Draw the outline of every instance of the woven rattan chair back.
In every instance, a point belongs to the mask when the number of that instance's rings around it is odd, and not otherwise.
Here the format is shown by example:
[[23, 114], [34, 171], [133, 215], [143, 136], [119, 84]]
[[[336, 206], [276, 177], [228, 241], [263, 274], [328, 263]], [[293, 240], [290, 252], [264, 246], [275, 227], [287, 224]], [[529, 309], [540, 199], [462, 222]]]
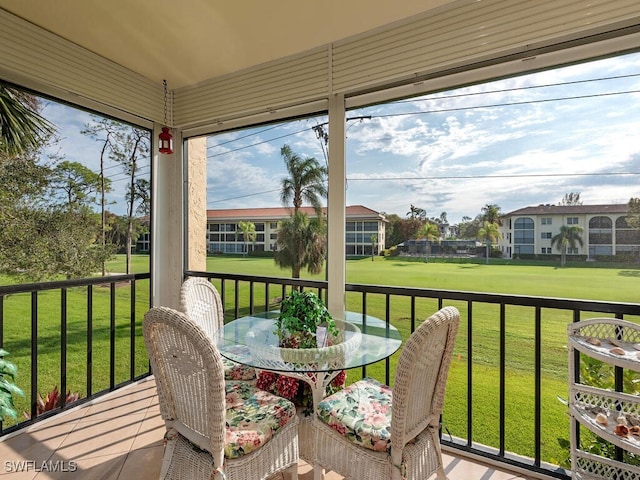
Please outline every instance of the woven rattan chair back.
[[212, 338], [219, 328], [221, 328], [224, 322], [224, 316], [222, 302], [221, 298], [216, 288], [208, 279], [200, 277], [189, 277], [183, 283], [181, 288], [180, 297], [181, 309], [195, 322]]
[[146, 313], [143, 322], [143, 336], [156, 382], [162, 415], [167, 427], [168, 431], [174, 430], [202, 449], [211, 453], [215, 467], [222, 467], [224, 458], [225, 406], [225, 396], [224, 373], [222, 359], [211, 340], [204, 331], [182, 313], [166, 307], [156, 307]]
[[258, 449], [238, 458], [224, 459], [227, 408], [223, 361], [212, 340], [204, 330], [183, 313], [166, 307], [156, 307], [146, 312], [143, 323], [143, 335], [157, 387], [160, 412], [167, 428], [165, 449], [160, 478], [164, 480], [264, 480], [279, 472], [288, 470], [291, 480], [297, 480], [298, 448], [298, 417], [291, 418], [288, 423], [277, 431], [269, 441]]
[[440, 417], [443, 411], [445, 391], [451, 359], [459, 323], [459, 311], [453, 307], [445, 307], [424, 321], [412, 334], [404, 346], [397, 364], [394, 379], [391, 430], [392, 460], [398, 466], [402, 459], [402, 452], [405, 445], [427, 428], [431, 428], [436, 433], [439, 429]]
[[445, 480], [439, 437], [439, 423], [444, 403], [445, 387], [459, 323], [459, 311], [453, 307], [445, 307], [432, 315], [413, 332], [403, 347], [396, 367], [392, 397], [390, 429], [391, 436], [390, 451], [376, 451], [359, 445], [319, 419], [313, 422], [315, 439], [314, 462], [314, 480], [320, 480], [323, 476], [321, 467], [327, 468], [351, 480], [387, 479], [400, 480], [423, 480], [429, 478], [435, 473], [439, 480]]

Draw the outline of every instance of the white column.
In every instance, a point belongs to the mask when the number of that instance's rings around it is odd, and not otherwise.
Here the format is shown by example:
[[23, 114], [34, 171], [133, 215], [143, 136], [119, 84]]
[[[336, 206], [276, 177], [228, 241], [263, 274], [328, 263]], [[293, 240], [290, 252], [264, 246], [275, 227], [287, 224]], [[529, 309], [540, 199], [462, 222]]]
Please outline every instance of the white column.
[[184, 247], [183, 232], [184, 226], [183, 163], [182, 140], [179, 133], [172, 129], [174, 153], [169, 155], [158, 153], [158, 135], [162, 126], [155, 124], [153, 134], [153, 161], [151, 229], [152, 306], [167, 306], [173, 308], [179, 308], [179, 294], [184, 268]]
[[345, 285], [346, 281], [345, 258], [345, 239], [346, 175], [345, 142], [346, 135], [345, 126], [346, 121], [344, 95], [331, 95], [329, 99], [329, 134], [328, 209], [328, 243], [327, 274], [328, 284], [327, 307], [332, 315], [341, 318], [345, 309]]

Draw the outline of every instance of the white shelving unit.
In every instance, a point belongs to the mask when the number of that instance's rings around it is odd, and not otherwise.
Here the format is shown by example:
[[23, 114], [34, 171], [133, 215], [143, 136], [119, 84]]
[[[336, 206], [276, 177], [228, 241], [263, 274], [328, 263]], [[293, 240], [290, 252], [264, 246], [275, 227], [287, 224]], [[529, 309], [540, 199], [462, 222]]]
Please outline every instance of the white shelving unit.
[[[605, 318], [596, 318], [568, 325], [570, 395], [569, 402], [571, 420], [571, 455], [573, 479], [580, 480], [640, 480], [640, 468], [583, 451], [576, 445], [577, 427], [575, 420], [598, 436], [627, 451], [640, 455], [640, 397], [595, 387], [579, 383], [575, 376], [575, 350], [611, 365], [640, 372], [640, 326], [624, 320]], [[623, 424], [627, 428], [616, 427], [619, 423]]]

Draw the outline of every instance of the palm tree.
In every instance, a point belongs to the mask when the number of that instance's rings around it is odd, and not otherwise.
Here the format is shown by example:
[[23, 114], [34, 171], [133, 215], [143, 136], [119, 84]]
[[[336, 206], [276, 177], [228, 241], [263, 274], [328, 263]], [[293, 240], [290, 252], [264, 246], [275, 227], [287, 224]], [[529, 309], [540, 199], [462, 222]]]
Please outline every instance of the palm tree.
[[495, 241], [501, 237], [501, 234], [499, 230], [499, 225], [495, 222], [491, 223], [485, 220], [483, 226], [479, 229], [477, 234], [479, 238], [485, 240], [486, 244], [486, 264], [489, 264], [489, 254], [491, 245], [493, 241]]
[[423, 209], [412, 204], [410, 206], [410, 211], [405, 215], [411, 219], [425, 219], [426, 217], [426, 211]]
[[242, 231], [243, 235], [243, 244], [244, 242], [243, 256], [246, 256], [247, 252], [247, 241], [254, 243], [257, 235], [255, 225], [253, 222], [242, 222], [242, 221], [238, 223], [238, 228]]
[[420, 228], [417, 234], [417, 238], [425, 238], [426, 242], [426, 252], [425, 262], [429, 263], [428, 262], [430, 251], [430, 246], [429, 241], [440, 240], [440, 231], [438, 225], [428, 222]]
[[300, 278], [300, 272], [305, 267], [310, 274], [319, 274], [322, 270], [326, 255], [326, 244], [325, 225], [322, 217], [309, 219], [307, 215], [301, 212], [291, 214], [289, 218], [281, 222], [278, 231], [277, 242], [278, 248], [274, 253], [275, 263], [281, 268], [292, 268], [292, 278]]
[[304, 201], [309, 202], [319, 216], [322, 210], [321, 198], [327, 198], [327, 189], [325, 184], [327, 175], [327, 169], [323, 166], [313, 157], [303, 158], [292, 152], [288, 145], [284, 145], [281, 149], [281, 154], [283, 157], [289, 176], [282, 180], [281, 189], [281, 202], [285, 206], [292, 204], [294, 209], [294, 214], [298, 212]]
[[378, 240], [378, 235], [376, 234], [371, 234], [370, 237], [371, 246], [372, 248], [371, 253], [371, 257], [372, 261], [374, 261], [375, 251], [375, 247]]
[[56, 130], [55, 126], [38, 113], [38, 100], [30, 94], [0, 84], [0, 157], [16, 157], [38, 149]]
[[500, 216], [501, 214], [501, 208], [496, 204], [487, 204], [481, 209], [482, 213], [482, 220], [491, 224], [496, 223], [499, 227], [501, 224]]
[[[277, 241], [278, 249], [273, 256], [276, 264], [282, 268], [292, 268], [292, 278], [299, 278], [301, 269], [305, 268], [314, 275], [321, 272], [326, 254], [326, 227], [322, 215], [322, 198], [327, 198], [327, 189], [325, 184], [328, 171], [314, 157], [304, 159], [292, 152], [288, 145], [283, 145], [281, 151], [289, 176], [282, 180], [281, 201], [284, 206], [293, 205], [293, 211], [289, 219], [283, 221], [279, 228]], [[309, 219], [306, 215], [299, 211], [305, 201], [311, 204], [318, 216], [314, 219]]]
[[583, 232], [583, 228], [577, 225], [568, 226], [563, 224], [560, 228], [560, 232], [551, 238], [551, 246], [556, 245], [561, 254], [561, 267], [564, 267], [566, 263], [566, 257], [567, 247], [572, 248], [576, 248], [576, 244], [583, 245], [583, 241], [580, 235]]

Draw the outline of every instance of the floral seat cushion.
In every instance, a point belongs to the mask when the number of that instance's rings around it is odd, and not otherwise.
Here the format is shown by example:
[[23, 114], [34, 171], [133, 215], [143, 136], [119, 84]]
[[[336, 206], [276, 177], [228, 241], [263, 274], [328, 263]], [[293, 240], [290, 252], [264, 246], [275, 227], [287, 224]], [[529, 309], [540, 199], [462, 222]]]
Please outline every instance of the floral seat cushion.
[[[225, 378], [227, 380], [242, 380], [249, 381], [256, 380], [256, 373], [255, 368], [242, 364], [233, 361], [223, 357], [223, 363]], [[244, 351], [248, 349], [245, 347], [236, 347], [230, 350], [239, 355], [244, 355], [249, 353]]]
[[392, 389], [374, 379], [367, 377], [326, 398], [318, 404], [318, 416], [322, 421], [354, 443], [375, 451], [388, 451], [390, 447], [391, 433], [390, 427], [391, 419]]
[[234, 362], [230, 360], [223, 358], [224, 375], [226, 380], [243, 380], [248, 381], [255, 380], [256, 376], [255, 369], [252, 367]]
[[267, 443], [273, 436], [276, 431], [286, 425], [296, 414], [296, 409], [293, 403], [285, 399], [259, 389], [250, 384], [238, 382], [231, 382], [226, 384], [226, 414], [225, 457], [230, 458], [237, 458], [250, 453]]

